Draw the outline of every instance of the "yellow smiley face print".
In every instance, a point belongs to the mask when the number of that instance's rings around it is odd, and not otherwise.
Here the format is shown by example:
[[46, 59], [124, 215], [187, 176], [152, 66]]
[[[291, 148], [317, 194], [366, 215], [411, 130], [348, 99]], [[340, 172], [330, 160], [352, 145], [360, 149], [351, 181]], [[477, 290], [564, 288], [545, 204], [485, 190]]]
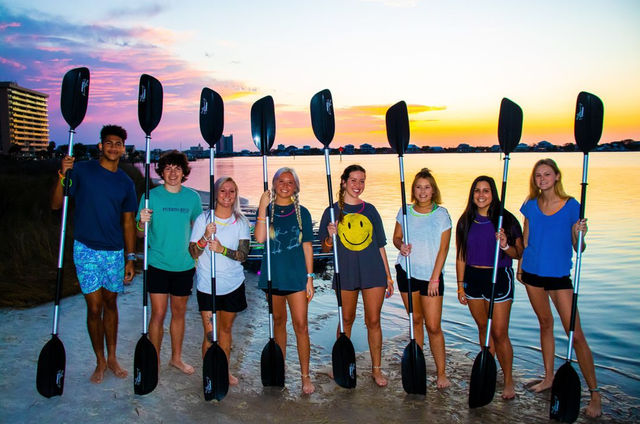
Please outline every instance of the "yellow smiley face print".
[[338, 235], [343, 245], [348, 249], [354, 251], [360, 251], [369, 246], [372, 241], [372, 234], [373, 228], [369, 219], [364, 215], [357, 213], [352, 213], [344, 216], [343, 221], [338, 224]]

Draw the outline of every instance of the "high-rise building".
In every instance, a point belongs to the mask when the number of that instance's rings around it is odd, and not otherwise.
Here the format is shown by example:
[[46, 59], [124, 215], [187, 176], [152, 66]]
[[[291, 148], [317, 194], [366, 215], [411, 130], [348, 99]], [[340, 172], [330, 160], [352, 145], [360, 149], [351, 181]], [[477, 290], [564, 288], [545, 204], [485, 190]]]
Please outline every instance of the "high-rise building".
[[49, 139], [48, 111], [47, 104], [48, 94], [24, 88], [13, 82], [0, 82], [0, 154], [7, 154], [13, 145], [19, 146], [20, 150], [24, 152], [43, 150], [48, 147]]
[[226, 136], [222, 135], [219, 142], [216, 145], [216, 153], [219, 154], [225, 153], [229, 154], [233, 153], [233, 135], [231, 134], [232, 135]]

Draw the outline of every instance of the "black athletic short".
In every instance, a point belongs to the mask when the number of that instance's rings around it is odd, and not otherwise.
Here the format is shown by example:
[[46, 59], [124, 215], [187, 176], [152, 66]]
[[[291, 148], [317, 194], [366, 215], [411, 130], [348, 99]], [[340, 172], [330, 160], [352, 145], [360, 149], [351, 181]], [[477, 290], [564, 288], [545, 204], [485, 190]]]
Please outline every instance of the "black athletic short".
[[149, 265], [147, 272], [147, 285], [149, 293], [160, 294], [169, 294], [175, 296], [190, 296], [192, 291], [195, 268], [190, 269], [185, 271], [177, 272], [163, 270]]
[[522, 280], [525, 284], [536, 287], [542, 288], [547, 291], [554, 290], [568, 289], [573, 290], [572, 280], [571, 282], [570, 276], [558, 277], [547, 277], [541, 276], [534, 274], [529, 273], [523, 270], [522, 273]]
[[[225, 295], [216, 295], [216, 311], [222, 311], [234, 313], [240, 312], [246, 309], [247, 305], [245, 291], [245, 286], [244, 282], [235, 290]], [[198, 290], [197, 293], [197, 298], [199, 307], [199, 311], [212, 311], [212, 295]]]
[[[272, 295], [283, 296], [287, 296], [298, 292], [299, 291], [304, 291], [302, 290], [295, 291], [285, 290], [281, 290], [273, 288], [272, 287], [271, 293], [272, 291]], [[262, 289], [262, 290], [265, 294], [269, 293], [267, 289]]]
[[[483, 299], [489, 302], [491, 297], [493, 268], [479, 268], [466, 265], [464, 277], [464, 288], [466, 298], [472, 300]], [[498, 267], [497, 277], [495, 285], [494, 300], [497, 303], [513, 300], [514, 296], [514, 275], [513, 268], [509, 267]]]
[[[399, 264], [395, 264], [396, 273], [396, 277], [398, 288], [401, 293], [408, 293], [408, 287], [407, 274], [404, 270]], [[419, 291], [421, 296], [428, 296], [428, 287], [429, 281], [422, 280], [411, 277], [411, 286], [412, 292]], [[444, 284], [443, 275], [441, 272], [439, 280], [438, 296], [443, 296], [444, 292]]]

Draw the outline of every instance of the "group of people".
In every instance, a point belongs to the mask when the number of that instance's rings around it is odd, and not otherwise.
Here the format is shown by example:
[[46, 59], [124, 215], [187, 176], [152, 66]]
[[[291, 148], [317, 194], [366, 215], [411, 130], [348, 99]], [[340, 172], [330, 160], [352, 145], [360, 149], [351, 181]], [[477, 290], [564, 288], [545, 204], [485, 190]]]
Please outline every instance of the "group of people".
[[[98, 364], [90, 380], [100, 384], [107, 368], [123, 379], [127, 374], [116, 359], [117, 310], [116, 296], [134, 276], [135, 233], [142, 237], [148, 225], [148, 288], [151, 300], [149, 336], [159, 354], [162, 342], [164, 318], [170, 303], [171, 365], [190, 375], [195, 369], [182, 360], [185, 312], [195, 276], [203, 329], [202, 356], [213, 342], [211, 257], [214, 253], [218, 342], [229, 359], [232, 342], [232, 326], [237, 313], [247, 308], [242, 262], [248, 257], [251, 236], [249, 222], [240, 209], [237, 182], [226, 176], [215, 181], [215, 209], [203, 212], [198, 193], [182, 185], [191, 170], [184, 154], [174, 151], [162, 155], [155, 170], [165, 183], [150, 191], [148, 208], [143, 195], [138, 207], [133, 183], [118, 167], [127, 133], [122, 127], [107, 125], [101, 130], [100, 160], [75, 164], [73, 158], [65, 156], [53, 194], [52, 208], [62, 207], [64, 178], [70, 177], [70, 195], [75, 197], [74, 258], [78, 279], [88, 307], [87, 325]], [[539, 392], [551, 388], [554, 372], [553, 319], [550, 298], [568, 332], [572, 301], [571, 260], [580, 232], [587, 233], [586, 220], [579, 219], [579, 203], [563, 191], [560, 170], [551, 158], [536, 162], [530, 178], [530, 192], [521, 209], [524, 219], [523, 229], [513, 214], [505, 210], [502, 228], [498, 228], [500, 201], [494, 179], [481, 175], [472, 182], [466, 206], [455, 227], [457, 299], [468, 308], [477, 325], [480, 343], [485, 343], [488, 310], [493, 286], [495, 303], [489, 346], [498, 359], [504, 375], [503, 399], [516, 397], [512, 373], [513, 349], [507, 333], [516, 280], [523, 283], [538, 319], [545, 375], [532, 389]], [[350, 337], [361, 292], [372, 367], [370, 376], [379, 387], [388, 385], [381, 364], [382, 341], [381, 312], [384, 299], [394, 293], [394, 281], [385, 248], [387, 242], [381, 216], [372, 204], [362, 199], [366, 178], [365, 168], [351, 164], [342, 172], [337, 202], [332, 205], [337, 222], [331, 222], [330, 207], [325, 210], [318, 226], [323, 252], [332, 251], [335, 238], [339, 255], [344, 332]], [[308, 309], [314, 293], [312, 216], [299, 202], [300, 182], [295, 170], [285, 167], [274, 173], [271, 189], [261, 195], [256, 214], [254, 237], [261, 244], [269, 238], [274, 332], [275, 341], [286, 355], [288, 306], [296, 338], [303, 393], [312, 394], [315, 389], [311, 378]], [[411, 203], [407, 208], [409, 242], [403, 233], [403, 211], [398, 211], [392, 242], [399, 252], [395, 267], [397, 285], [406, 308], [411, 295], [416, 342], [423, 347], [425, 327], [437, 372], [436, 386], [441, 389], [451, 385], [446, 372], [445, 342], [441, 324], [444, 289], [443, 271], [451, 238], [452, 222], [433, 174], [425, 167], [415, 175], [411, 187]], [[601, 408], [593, 358], [577, 318], [574, 339], [577, 358], [591, 394], [587, 415], [600, 416]], [[267, 262], [264, 256], [258, 287], [267, 292]], [[491, 284], [496, 245], [500, 246], [496, 283]], [[238, 384], [238, 378], [229, 373], [229, 384]], [[407, 270], [406, 256], [411, 257], [411, 270]], [[512, 260], [519, 260], [515, 274]]]

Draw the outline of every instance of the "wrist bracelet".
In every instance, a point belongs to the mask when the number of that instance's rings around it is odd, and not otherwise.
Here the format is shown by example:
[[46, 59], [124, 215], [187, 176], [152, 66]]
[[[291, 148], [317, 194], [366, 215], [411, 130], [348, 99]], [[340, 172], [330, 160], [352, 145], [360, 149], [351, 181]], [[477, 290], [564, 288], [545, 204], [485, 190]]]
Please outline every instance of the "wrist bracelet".
[[205, 241], [204, 245], [199, 242], [202, 240], [198, 240], [196, 243], [198, 247], [203, 251], [207, 244]]
[[136, 227], [138, 231], [143, 232], [144, 232], [144, 228], [141, 228], [140, 225], [140, 221], [137, 221], [136, 223]]
[[510, 247], [508, 244], [504, 247], [500, 246], [500, 249], [504, 251], [508, 250]]
[[457, 291], [458, 294], [464, 294], [465, 292], [464, 288], [459, 288]]
[[125, 254], [127, 262], [128, 261], [136, 261], [137, 257], [136, 253], [132, 252]]
[[223, 247], [223, 249], [221, 253], [223, 256], [227, 256], [228, 251], [226, 247]]
[[315, 278], [315, 273], [311, 272], [312, 273], [308, 273], [306, 274], [307, 278]]

